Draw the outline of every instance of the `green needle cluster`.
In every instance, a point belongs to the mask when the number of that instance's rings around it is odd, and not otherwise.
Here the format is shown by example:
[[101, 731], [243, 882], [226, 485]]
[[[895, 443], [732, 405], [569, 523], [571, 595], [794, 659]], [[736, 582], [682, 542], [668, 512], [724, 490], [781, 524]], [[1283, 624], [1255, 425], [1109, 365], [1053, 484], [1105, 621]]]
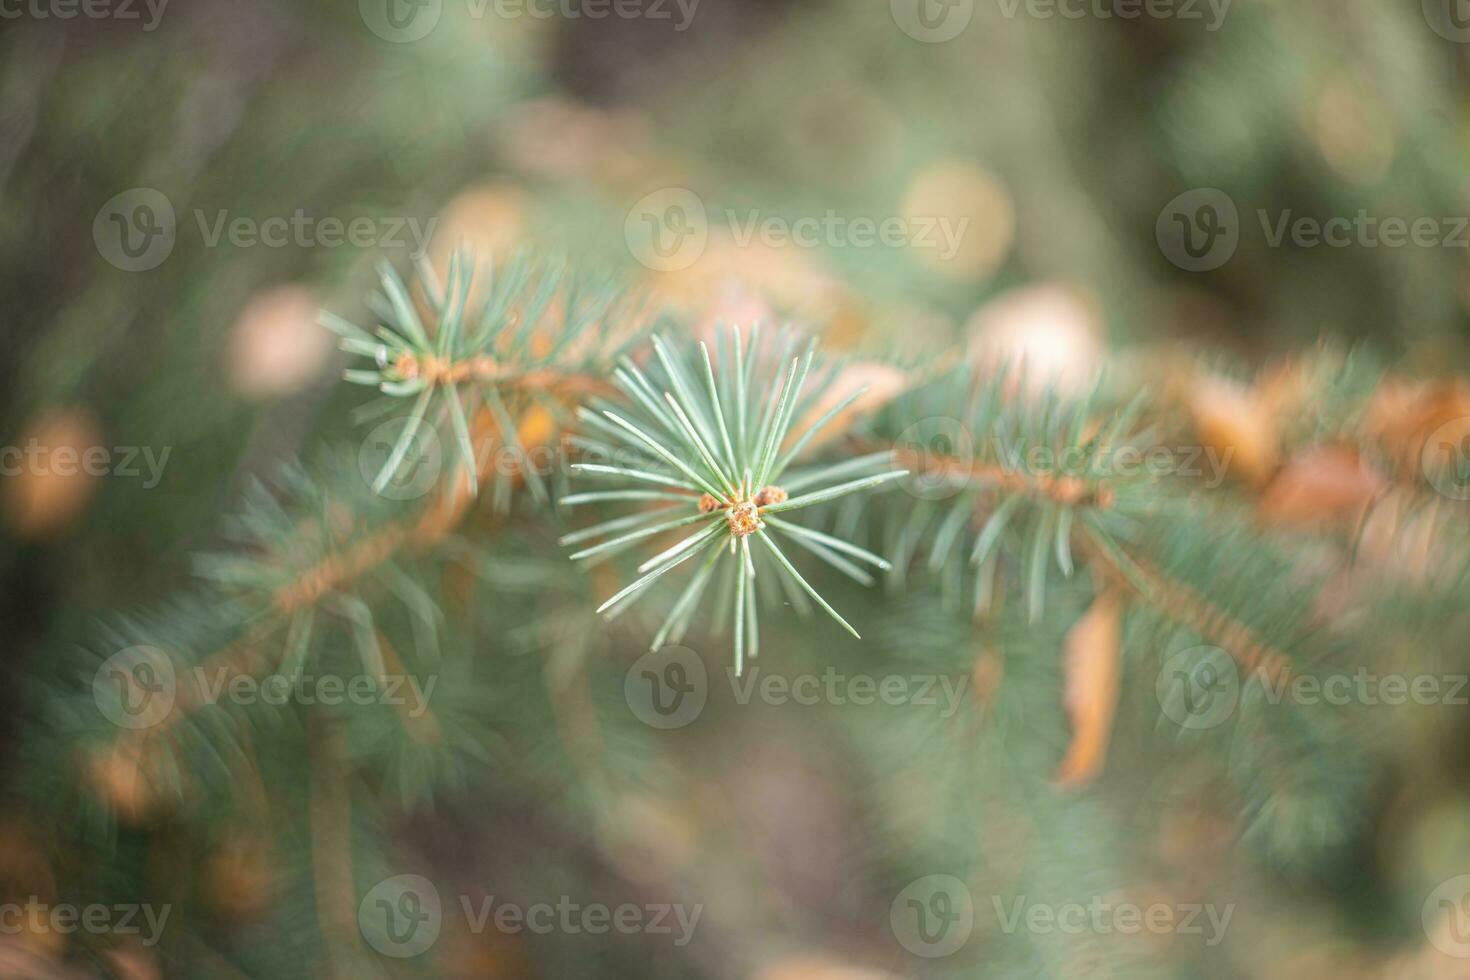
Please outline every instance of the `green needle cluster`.
[[678, 350], [656, 335], [647, 372], [625, 356], [613, 377], [629, 402], [622, 406], [597, 402], [579, 412], [585, 428], [577, 443], [585, 453], [611, 459], [613, 463], [579, 462], [571, 468], [587, 477], [628, 482], [628, 488], [584, 492], [561, 499], [564, 506], [637, 500], [646, 508], [565, 535], [564, 546], [603, 538], [571, 556], [594, 564], [668, 532], [691, 527], [692, 531], [638, 566], [639, 576], [598, 608], [610, 620], [646, 593], [651, 583], [691, 561], [697, 566], [653, 638], [652, 649], [681, 639], [712, 580], [723, 583], [716, 600], [731, 603], [736, 671], [759, 652], [758, 605], [778, 585], [799, 608], [807, 606], [803, 594], [854, 635], [858, 633], [795, 568], [782, 545], [794, 545], [865, 585], [874, 581], [862, 564], [886, 570], [889, 562], [859, 546], [776, 516], [879, 486], [907, 475], [890, 469], [891, 453], [881, 452], [805, 470], [789, 469], [814, 436], [862, 394], [861, 388], [826, 410], [793, 439], [789, 439], [796, 417], [815, 408], [802, 393], [813, 366], [815, 344], [793, 357], [794, 336], [784, 335], [763, 346], [758, 325], [747, 340], [737, 328], [720, 331], [717, 363], [704, 342]]

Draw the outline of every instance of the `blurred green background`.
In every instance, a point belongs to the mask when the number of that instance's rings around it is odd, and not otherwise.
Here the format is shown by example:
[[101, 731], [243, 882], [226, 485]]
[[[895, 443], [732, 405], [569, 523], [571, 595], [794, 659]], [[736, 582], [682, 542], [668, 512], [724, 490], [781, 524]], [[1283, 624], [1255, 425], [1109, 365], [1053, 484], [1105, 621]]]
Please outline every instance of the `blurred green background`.
[[[95, 16], [56, 0], [0, 6], [0, 64], [1, 444], [138, 448], [140, 476], [1, 478], [4, 759], [15, 800], [48, 793], [18, 761], [25, 742], [65, 740], [39, 722], [24, 681], [118, 610], [156, 604], [188, 582], [190, 554], [214, 547], [248, 480], [331, 439], [360, 440], [337, 352], [313, 319], [319, 306], [360, 317], [380, 259], [405, 269], [421, 245], [438, 267], [460, 242], [492, 257], [531, 247], [612, 274], [697, 322], [783, 314], [817, 325], [829, 350], [902, 359], [987, 343], [1085, 373], [1108, 355], [1137, 353], [1167, 385], [1172, 352], [1203, 350], [1234, 370], [1327, 340], [1357, 342], [1430, 378], [1466, 367], [1466, 46], [1453, 1], [1251, 0], [1164, 4], [1131, 18], [1128, 2], [716, 0], [610, 5], [473, 0], [103, 4]], [[414, 976], [756, 976], [769, 980], [968, 975], [974, 964], [909, 958], [886, 938], [888, 890], [914, 867], [886, 855], [915, 801], [896, 772], [939, 763], [900, 759], [878, 781], [830, 730], [858, 719], [774, 712], [719, 743], [691, 743], [618, 816], [629, 840], [592, 843], [556, 796], [527, 802], [471, 788], [386, 831], [452, 878], [537, 883], [662, 879], [653, 859], [701, 867], [691, 890], [723, 908], [688, 950], [644, 942], [607, 957], [576, 943], [477, 937]], [[1189, 779], [1118, 781], [1103, 800], [1059, 808], [1041, 833], [1001, 794], [981, 802], [994, 819], [980, 846], [998, 868], [1039, 845], [1063, 868], [1097, 861], [1105, 824], [1139, 852], [1103, 854], [1138, 879], [1242, 905], [1223, 945], [1147, 951], [1162, 976], [1470, 976], [1460, 961], [1425, 960], [1416, 888], [1469, 854], [1463, 759], [1443, 754], [1445, 729], [1404, 721], [1391, 744], [1443, 776], [1406, 797], [1382, 791], [1344, 844], [1300, 876], [1233, 856], [1239, 831]], [[235, 953], [134, 950], [76, 968], [88, 976], [326, 975], [244, 898], [189, 921], [197, 941]], [[1145, 967], [1082, 949], [1038, 961], [997, 951], [993, 976], [1145, 975]], [[218, 869], [223, 893], [264, 892], [311, 861], [298, 840]], [[1431, 221], [1423, 240], [1391, 245], [1353, 229], [1342, 247], [1274, 229], [1358, 217]], [[57, 826], [48, 846], [7, 830], [0, 881], [19, 883], [75, 829]], [[865, 650], [875, 665], [936, 624], [917, 603]], [[765, 219], [825, 221], [810, 244], [748, 233]], [[857, 227], [899, 220], [906, 239], [868, 244]], [[194, 855], [150, 852], [124, 840], [128, 861], [189, 863]], [[680, 237], [672, 259], [650, 250], [649, 228]], [[930, 638], [969, 664], [971, 637]], [[943, 228], [962, 230], [950, 250], [927, 243]], [[281, 954], [273, 966], [237, 951], [253, 946]]]

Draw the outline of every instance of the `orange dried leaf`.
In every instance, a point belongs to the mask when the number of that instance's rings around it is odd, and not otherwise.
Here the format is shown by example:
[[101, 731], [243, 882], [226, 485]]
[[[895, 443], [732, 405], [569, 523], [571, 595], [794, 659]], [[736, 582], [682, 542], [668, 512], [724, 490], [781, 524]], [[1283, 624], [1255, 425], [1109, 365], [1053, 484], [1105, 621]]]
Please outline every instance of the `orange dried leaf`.
[[1057, 783], [1065, 787], [1078, 787], [1091, 781], [1101, 770], [1105, 762], [1120, 690], [1122, 605], [1117, 592], [1110, 590], [1099, 594], [1086, 614], [1076, 623], [1068, 634], [1064, 656], [1065, 686], [1064, 703], [1072, 726], [1072, 739], [1054, 777]]
[[1279, 462], [1280, 440], [1276, 419], [1269, 406], [1252, 392], [1231, 381], [1201, 376], [1189, 396], [1195, 432], [1204, 445], [1215, 450], [1231, 470], [1253, 485], [1263, 486], [1274, 473]]
[[1265, 488], [1258, 505], [1259, 518], [1265, 523], [1295, 525], [1341, 521], [1356, 522], [1365, 510], [1386, 488], [1386, 481], [1353, 450], [1343, 447], [1318, 446], [1302, 450], [1286, 463]]

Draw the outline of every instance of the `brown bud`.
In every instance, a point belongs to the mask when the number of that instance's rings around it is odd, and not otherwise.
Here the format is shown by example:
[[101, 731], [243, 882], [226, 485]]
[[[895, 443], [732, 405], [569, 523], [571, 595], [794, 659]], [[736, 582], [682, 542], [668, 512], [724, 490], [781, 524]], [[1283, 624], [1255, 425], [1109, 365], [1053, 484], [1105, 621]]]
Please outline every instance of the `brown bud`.
[[727, 518], [731, 532], [736, 537], [746, 537], [765, 526], [760, 519], [754, 502], [746, 501], [736, 505], [730, 509]]
[[398, 377], [404, 380], [411, 380], [419, 376], [420, 370], [419, 360], [413, 352], [404, 352], [394, 361], [393, 371]]
[[711, 495], [706, 493], [699, 497], [698, 506], [701, 513], [710, 513], [721, 508], [721, 502], [716, 498]]
[[788, 499], [788, 494], [783, 488], [773, 485], [765, 487], [758, 492], [754, 499], [756, 506], [764, 506], [781, 503]]

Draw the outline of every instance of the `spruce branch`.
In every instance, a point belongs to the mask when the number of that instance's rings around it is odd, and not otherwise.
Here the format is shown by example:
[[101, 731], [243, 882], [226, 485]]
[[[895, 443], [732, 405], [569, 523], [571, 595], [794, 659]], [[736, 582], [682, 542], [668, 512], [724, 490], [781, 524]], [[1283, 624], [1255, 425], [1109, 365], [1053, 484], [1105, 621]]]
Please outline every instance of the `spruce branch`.
[[846, 441], [853, 453], [890, 450], [896, 463], [912, 472], [911, 496], [883, 524], [895, 530], [885, 551], [893, 584], [901, 583], [907, 564], [919, 548], [927, 543], [926, 566], [955, 592], [966, 573], [973, 577], [972, 602], [976, 615], [988, 611], [994, 601], [998, 566], [1013, 557], [1019, 561], [1023, 594], [1032, 623], [1039, 619], [1045, 609], [1048, 580], [1057, 571], [1064, 580], [1075, 574], [1074, 539], [1086, 514], [1095, 517], [1096, 532], [1111, 540], [1126, 533], [1137, 520], [1162, 506], [1161, 486], [1146, 473], [1114, 465], [1120, 454], [1146, 449], [1150, 433], [1135, 428], [1145, 400], [1142, 393], [1123, 408], [1108, 412], [1102, 402], [1102, 378], [1081, 396], [1062, 396], [1052, 389], [1028, 398], [1023, 370], [1012, 367], [989, 373], [962, 365], [932, 376], [882, 409]]
[[[733, 568], [732, 613], [736, 673], [759, 651], [758, 605], [764, 596], [761, 571], [799, 589], [855, 637], [859, 634], [794, 566], [776, 539], [792, 543], [846, 575], [872, 581], [839, 551], [884, 570], [888, 561], [855, 545], [773, 516], [878, 488], [907, 474], [887, 469], [888, 454], [871, 454], [855, 470], [845, 463], [823, 466], [799, 476], [802, 494], [793, 495], [781, 482], [800, 452], [838, 413], [829, 410], [793, 438], [793, 420], [813, 404], [805, 385], [815, 362], [815, 345], [792, 357], [794, 337], [787, 333], [763, 343], [758, 325], [747, 338], [736, 328], [720, 334], [718, 362], [704, 342], [677, 350], [661, 336], [652, 337], [654, 358], [646, 370], [624, 357], [614, 377], [628, 404], [596, 403], [580, 412], [589, 434], [577, 443], [586, 452], [611, 462], [577, 462], [572, 468], [586, 477], [633, 480], [644, 488], [580, 493], [562, 499], [564, 506], [627, 500], [667, 501], [667, 506], [609, 519], [561, 538], [563, 546], [603, 537], [602, 541], [572, 553], [572, 559], [599, 562], [673, 530], [696, 527], [637, 566], [640, 576], [607, 599], [597, 610], [611, 619], [629, 607], [658, 579], [696, 558], [704, 558], [653, 638], [654, 649], [683, 635], [722, 554]], [[867, 475], [835, 483], [835, 478], [865, 471]], [[751, 548], [752, 536], [763, 546]]]
[[[516, 436], [515, 409], [533, 403], [561, 415], [561, 401], [604, 390], [602, 368], [631, 340], [629, 327], [642, 318], [615, 289], [565, 281], [561, 271], [519, 256], [500, 267], [488, 266], [477, 284], [477, 264], [471, 251], [461, 248], [451, 256], [443, 289], [427, 259], [419, 259], [419, 280], [423, 303], [416, 303], [398, 272], [385, 263], [381, 270], [382, 292], [367, 303], [381, 322], [370, 331], [328, 311], [320, 314], [320, 323], [338, 335], [342, 349], [371, 363], [344, 371], [346, 381], [375, 388], [385, 397], [360, 413], [368, 418], [381, 415], [406, 402], [410, 408], [395, 443], [372, 483], [380, 494], [395, 477], [422, 458], [426, 444], [416, 438], [426, 425], [446, 434], [455, 449], [456, 474], [477, 494], [483, 473], [482, 457], [491, 448], [476, 441], [476, 415], [484, 411], [520, 462], [519, 471], [537, 500], [547, 501], [549, 492]], [[491, 473], [503, 489], [506, 474]], [[485, 296], [472, 303], [476, 288]]]
[[1089, 525], [1086, 532], [1107, 575], [1126, 588], [1128, 592], [1175, 620], [1186, 624], [1234, 658], [1248, 675], [1258, 671], [1273, 682], [1284, 682], [1291, 674], [1291, 660], [1288, 655], [1262, 640], [1252, 628], [1209, 600], [1193, 587], [1168, 576], [1147, 560], [1131, 554]]

